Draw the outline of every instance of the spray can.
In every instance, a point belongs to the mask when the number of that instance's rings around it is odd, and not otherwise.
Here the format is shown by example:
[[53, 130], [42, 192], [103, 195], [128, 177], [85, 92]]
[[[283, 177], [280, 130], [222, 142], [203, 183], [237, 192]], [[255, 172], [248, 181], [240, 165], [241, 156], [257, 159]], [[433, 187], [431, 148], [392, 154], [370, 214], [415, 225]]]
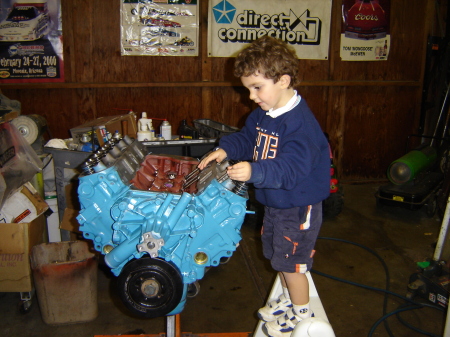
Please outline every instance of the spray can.
[[137, 140], [140, 141], [153, 141], [151, 132], [148, 129], [148, 125], [146, 124], [142, 124], [140, 131], [137, 132]]
[[172, 138], [172, 128], [170, 124], [167, 120], [164, 120], [161, 125], [160, 130], [161, 136], [166, 140], [171, 140]]

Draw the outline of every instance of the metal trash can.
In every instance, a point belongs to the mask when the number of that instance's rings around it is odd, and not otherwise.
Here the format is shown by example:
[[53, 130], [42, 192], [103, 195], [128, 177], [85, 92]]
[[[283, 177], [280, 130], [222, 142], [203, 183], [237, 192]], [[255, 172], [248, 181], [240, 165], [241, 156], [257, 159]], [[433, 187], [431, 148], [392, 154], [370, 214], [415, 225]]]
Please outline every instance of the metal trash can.
[[90, 252], [87, 242], [81, 241], [64, 241], [37, 245], [32, 248], [31, 259], [31, 267], [38, 301], [43, 321], [50, 325], [57, 325], [78, 323], [90, 321], [96, 318], [98, 314], [97, 291], [97, 282], [98, 262], [95, 254]]

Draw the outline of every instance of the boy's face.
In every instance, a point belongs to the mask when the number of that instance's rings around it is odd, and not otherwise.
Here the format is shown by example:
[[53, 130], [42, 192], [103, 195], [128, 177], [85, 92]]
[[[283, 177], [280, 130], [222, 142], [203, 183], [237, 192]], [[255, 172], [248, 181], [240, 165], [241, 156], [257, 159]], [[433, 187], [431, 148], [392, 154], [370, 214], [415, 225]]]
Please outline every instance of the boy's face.
[[290, 77], [285, 75], [276, 83], [271, 79], [266, 79], [260, 72], [255, 74], [241, 77], [242, 84], [250, 91], [250, 99], [259, 105], [263, 110], [268, 111], [273, 108], [274, 110], [283, 106], [287, 103], [292, 96], [292, 93], [288, 93], [289, 80], [286, 85], [286, 79], [284, 76]]

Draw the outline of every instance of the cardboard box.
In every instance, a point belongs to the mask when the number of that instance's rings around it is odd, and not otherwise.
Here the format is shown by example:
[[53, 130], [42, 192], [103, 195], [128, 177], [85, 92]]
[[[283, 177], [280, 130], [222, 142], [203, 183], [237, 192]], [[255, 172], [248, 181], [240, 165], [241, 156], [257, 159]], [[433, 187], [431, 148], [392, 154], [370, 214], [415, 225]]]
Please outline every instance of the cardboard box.
[[8, 122], [9, 121], [19, 116], [21, 112], [21, 104], [20, 102], [15, 100], [11, 100], [4, 95], [3, 94], [1, 90], [0, 91], [0, 123]]
[[46, 241], [45, 226], [46, 225], [45, 216], [42, 214], [29, 223], [0, 223], [0, 292], [29, 292], [34, 289], [32, 275], [30, 264], [30, 258], [31, 248], [36, 245]]
[[27, 182], [19, 189], [9, 196], [0, 211], [0, 292], [29, 292], [33, 289], [33, 285], [30, 266], [30, 258], [31, 248], [35, 245], [46, 242], [46, 220], [43, 213], [50, 207], [48, 205], [35, 189], [31, 183]]
[[27, 182], [9, 196], [5, 201], [0, 211], [0, 223], [22, 223], [29, 222], [37, 217], [48, 209], [48, 205], [29, 181]]
[[79, 229], [79, 224], [76, 218], [78, 215], [81, 208], [78, 199], [77, 190], [78, 186], [78, 182], [73, 182], [65, 186], [66, 207], [64, 211], [63, 217], [60, 224], [60, 228], [68, 231], [74, 233], [81, 233]]
[[134, 112], [126, 115], [111, 116], [98, 118], [92, 121], [87, 122], [77, 127], [70, 129], [71, 135], [75, 143], [80, 143], [80, 139], [85, 132], [91, 136], [94, 135], [94, 139], [96, 139], [101, 147], [107, 139], [106, 138], [106, 132], [109, 132], [112, 136], [118, 130], [123, 136], [127, 135], [135, 139], [137, 135], [137, 124]]
[[12, 112], [1, 113], [0, 118], [0, 123], [7, 122], [16, 118], [19, 116], [19, 113], [15, 111], [10, 111]]

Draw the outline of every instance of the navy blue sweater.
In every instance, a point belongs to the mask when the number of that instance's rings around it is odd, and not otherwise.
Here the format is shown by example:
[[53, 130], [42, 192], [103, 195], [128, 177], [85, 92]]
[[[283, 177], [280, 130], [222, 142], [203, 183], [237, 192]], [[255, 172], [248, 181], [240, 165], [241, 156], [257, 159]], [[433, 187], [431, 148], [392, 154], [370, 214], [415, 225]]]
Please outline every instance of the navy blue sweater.
[[222, 137], [219, 146], [225, 150], [229, 159], [236, 160], [252, 160], [251, 165], [252, 171], [251, 178], [246, 182], [254, 184], [256, 199], [264, 205], [282, 209], [314, 204], [327, 198], [330, 190], [330, 155], [328, 142], [316, 119], [303, 98], [300, 103], [291, 110], [275, 118], [266, 115], [266, 111], [258, 108], [251, 113], [241, 131]]

